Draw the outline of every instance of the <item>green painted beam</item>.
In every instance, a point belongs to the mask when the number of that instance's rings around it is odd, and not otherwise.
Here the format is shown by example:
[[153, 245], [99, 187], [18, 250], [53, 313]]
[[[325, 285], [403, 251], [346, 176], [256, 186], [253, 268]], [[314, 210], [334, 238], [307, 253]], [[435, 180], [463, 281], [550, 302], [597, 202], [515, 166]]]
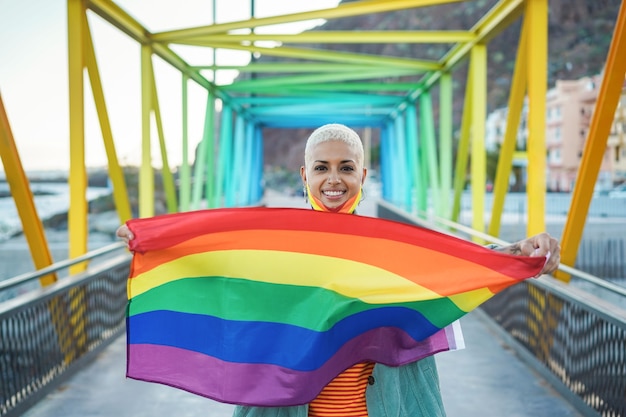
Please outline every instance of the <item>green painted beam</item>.
[[[408, 170], [407, 174], [411, 180], [411, 187], [408, 188], [411, 195], [411, 203], [410, 212], [415, 213], [419, 216], [423, 216], [424, 212], [423, 208], [425, 204], [426, 190], [424, 186], [424, 182], [420, 170], [420, 140], [418, 130], [417, 118], [415, 105], [412, 103], [407, 107], [403, 113], [405, 122], [404, 133], [406, 139], [407, 165]], [[415, 201], [415, 207], [412, 206]], [[399, 175], [403, 175], [401, 172]]]
[[425, 60], [418, 60], [385, 56], [343, 52], [309, 48], [279, 47], [274, 48], [255, 45], [247, 45], [212, 42], [201, 43], [189, 42], [179, 42], [178, 44], [185, 45], [209, 47], [219, 49], [246, 51], [252, 53], [259, 53], [264, 55], [290, 58], [307, 59], [321, 61], [362, 64], [370, 65], [388, 68], [407, 68], [419, 70], [433, 71], [441, 69], [441, 65], [437, 62]]
[[233, 97], [232, 101], [240, 105], [247, 106], [252, 106], [252, 108], [268, 106], [282, 105], [319, 103], [328, 104], [330, 98], [333, 103], [339, 103], [347, 105], [354, 104], [365, 105], [385, 105], [396, 104], [404, 97], [393, 96], [365, 95], [331, 94], [324, 92], [323, 94], [319, 94], [307, 96], [290, 97], [280, 96], [263, 96], [265, 97], [254, 96]]
[[432, 202], [436, 215], [441, 216], [441, 191], [439, 177], [439, 172], [437, 154], [437, 148], [434, 118], [432, 106], [432, 101], [430, 91], [421, 95], [419, 99], [420, 133], [422, 157], [424, 172], [424, 179], [428, 182], [427, 186], [430, 190], [432, 198]]
[[203, 192], [204, 188], [207, 207], [212, 208], [217, 207], [217, 203], [215, 199], [216, 190], [215, 189], [214, 136], [214, 96], [209, 93], [207, 97], [205, 112], [203, 135], [202, 139], [198, 146], [197, 155], [194, 166], [194, 176], [192, 200], [190, 207], [193, 211], [202, 208]]
[[472, 114], [471, 106], [474, 87], [472, 86], [473, 74], [473, 69], [470, 64], [466, 80], [466, 88], [465, 92], [459, 142], [457, 148], [456, 162], [454, 176], [454, 188], [453, 203], [451, 215], [452, 220], [458, 222], [461, 209], [461, 196], [463, 192], [467, 178], [467, 168], [469, 155], [470, 141], [471, 118]]
[[381, 107], [368, 107], [364, 106], [350, 107], [340, 104], [332, 105], [320, 103], [319, 105], [304, 105], [278, 106], [262, 108], [256, 108], [250, 112], [250, 114], [257, 117], [261, 116], [276, 115], [305, 114], [309, 112], [313, 112], [316, 114], [324, 113], [337, 114], [351, 114], [374, 115], [388, 115], [394, 108], [393, 106]]
[[[256, 63], [251, 63], [247, 65], [205, 65], [191, 66], [190, 68], [194, 70], [209, 70], [213, 71], [226, 70], [236, 70], [245, 73], [309, 73], [332, 72], [348, 72], [363, 68], [364, 65], [308, 62], [295, 62], [292, 61], [288, 62]], [[379, 68], [379, 66], [371, 66], [371, 68]]]
[[378, 68], [374, 69], [368, 68], [358, 68], [356, 66], [352, 72], [327, 73], [296, 76], [285, 76], [267, 77], [256, 79], [239, 81], [223, 87], [224, 91], [245, 91], [257, 87], [283, 87], [293, 85], [320, 83], [330, 83], [355, 80], [364, 80], [372, 78], [378, 78], [400, 76], [404, 76], [416, 74], [415, 70], [387, 68]]
[[179, 177], [179, 208], [181, 212], [189, 211], [191, 206], [191, 167], [189, 163], [188, 123], [189, 119], [188, 114], [188, 82], [189, 78], [186, 74], [182, 74], [182, 82], [181, 86], [182, 100], [181, 104], [182, 110], [182, 162]]
[[[402, 92], [416, 86], [416, 83], [373, 83], [352, 83], [330, 84], [315, 84], [291, 86], [287, 85], [278, 92], [283, 95], [290, 91], [299, 93], [311, 91], [367, 91], [388, 92]], [[258, 87], [252, 86], [242, 91], [249, 93], [276, 92], [276, 86]], [[236, 92], [238, 90], [229, 86], [224, 86], [224, 91]], [[405, 99], [402, 95], [399, 99]]]

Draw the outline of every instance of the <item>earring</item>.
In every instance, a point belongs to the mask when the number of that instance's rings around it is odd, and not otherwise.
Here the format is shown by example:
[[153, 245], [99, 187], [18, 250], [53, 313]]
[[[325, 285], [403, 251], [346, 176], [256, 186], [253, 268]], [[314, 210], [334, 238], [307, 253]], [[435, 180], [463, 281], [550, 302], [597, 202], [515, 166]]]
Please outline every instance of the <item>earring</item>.
[[308, 195], [307, 191], [306, 184], [304, 184], [302, 190], [302, 191], [304, 198], [305, 204], [308, 204]]
[[366, 194], [365, 189], [363, 186], [361, 189], [361, 197], [359, 201], [358, 205], [360, 205], [362, 201], [366, 198]]

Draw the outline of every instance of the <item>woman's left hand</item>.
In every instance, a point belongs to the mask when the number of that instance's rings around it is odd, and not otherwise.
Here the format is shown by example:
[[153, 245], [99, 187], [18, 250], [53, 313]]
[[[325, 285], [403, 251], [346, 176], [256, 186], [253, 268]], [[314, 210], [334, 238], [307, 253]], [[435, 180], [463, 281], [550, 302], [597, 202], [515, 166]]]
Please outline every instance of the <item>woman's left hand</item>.
[[503, 252], [517, 255], [534, 257], [539, 256], [546, 256], [548, 259], [544, 267], [539, 275], [544, 274], [550, 274], [557, 270], [560, 263], [560, 246], [558, 241], [546, 232], [533, 236], [525, 239], [505, 247], [500, 250]]

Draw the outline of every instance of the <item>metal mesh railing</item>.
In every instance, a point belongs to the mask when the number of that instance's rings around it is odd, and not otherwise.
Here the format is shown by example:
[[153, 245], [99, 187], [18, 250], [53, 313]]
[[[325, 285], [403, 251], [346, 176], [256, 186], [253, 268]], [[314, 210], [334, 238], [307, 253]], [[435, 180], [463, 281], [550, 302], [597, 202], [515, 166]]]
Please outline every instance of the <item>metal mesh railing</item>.
[[[537, 370], [558, 389], [575, 407], [589, 415], [600, 415], [604, 417], [626, 417], [626, 288], [576, 269], [561, 265], [558, 269], [569, 274], [586, 285], [587, 291], [548, 277], [529, 280], [506, 289], [481, 306], [482, 310], [486, 312], [513, 341], [517, 352], [538, 365]], [[429, 221], [411, 215], [385, 202], [380, 202], [378, 209], [379, 217], [401, 221], [449, 233], [455, 229], [457, 235], [467, 239], [475, 237], [500, 244], [507, 243], [445, 219], [429, 217]]]
[[509, 288], [487, 302], [482, 307], [498, 324], [525, 348], [579, 399], [604, 417], [615, 417], [626, 416], [626, 311], [597, 299], [590, 300], [588, 295], [555, 280], [547, 278], [525, 282]]
[[90, 356], [105, 346], [124, 330], [125, 322], [125, 311], [127, 303], [126, 282], [129, 273], [130, 255], [124, 254], [106, 261], [84, 273], [65, 278], [52, 285], [33, 291], [0, 304], [0, 416], [17, 416], [57, 385]]

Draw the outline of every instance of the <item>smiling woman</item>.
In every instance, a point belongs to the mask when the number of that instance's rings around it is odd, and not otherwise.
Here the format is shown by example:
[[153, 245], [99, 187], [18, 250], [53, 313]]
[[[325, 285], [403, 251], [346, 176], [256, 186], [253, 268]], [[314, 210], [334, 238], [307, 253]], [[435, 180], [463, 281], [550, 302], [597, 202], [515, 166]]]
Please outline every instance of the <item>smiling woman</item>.
[[363, 165], [363, 146], [357, 134], [344, 126], [335, 124], [330, 124], [317, 129], [310, 137], [305, 149], [305, 166], [301, 166], [301, 176], [310, 201], [316, 210], [352, 213], [360, 201], [362, 194], [362, 187], [368, 171]]

